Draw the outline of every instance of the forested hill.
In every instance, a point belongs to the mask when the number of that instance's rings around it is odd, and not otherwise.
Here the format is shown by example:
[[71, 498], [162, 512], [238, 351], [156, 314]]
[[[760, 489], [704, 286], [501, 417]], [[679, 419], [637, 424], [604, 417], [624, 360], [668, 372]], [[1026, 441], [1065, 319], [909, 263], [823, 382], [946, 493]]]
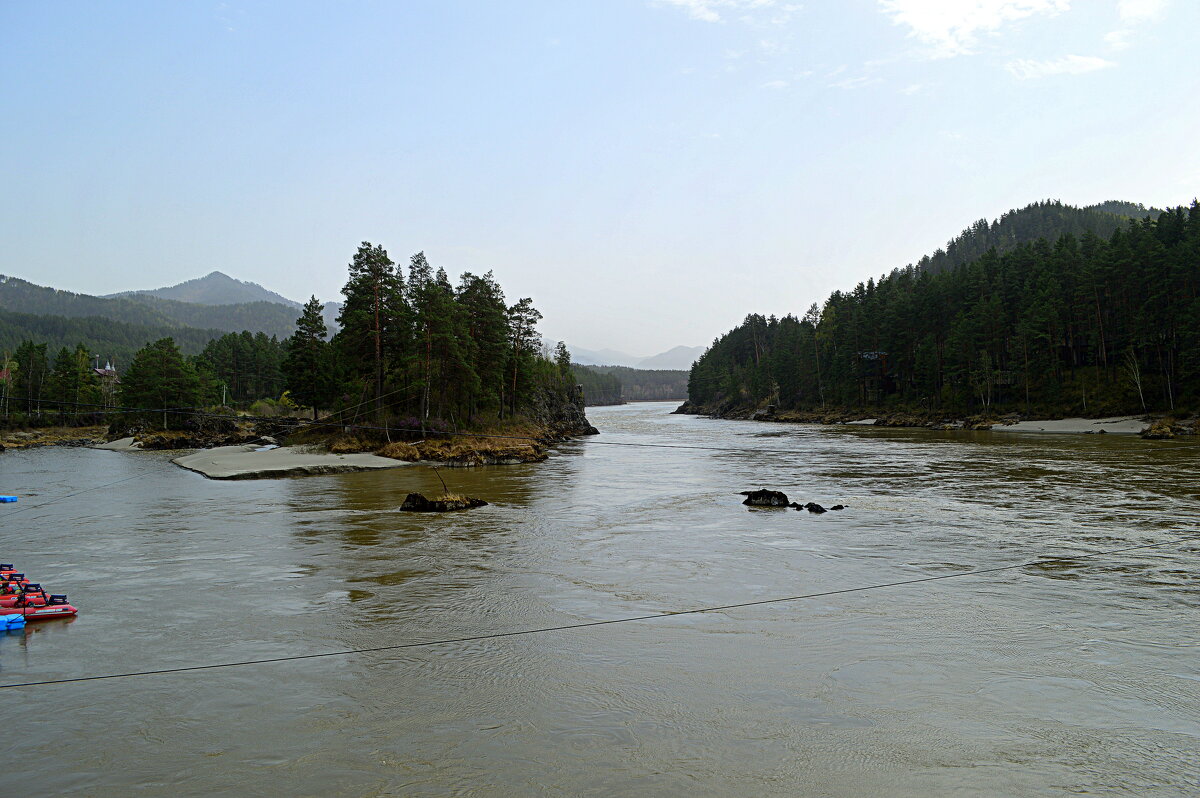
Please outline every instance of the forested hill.
[[677, 401], [687, 398], [688, 371], [641, 369], [621, 366], [597, 366], [572, 363], [571, 367], [577, 383], [582, 387], [586, 403], [590, 406], [622, 404], [628, 401]]
[[815, 305], [801, 318], [748, 316], [742, 325], [718, 339], [693, 367], [689, 380], [689, 404], [695, 411], [728, 412], [774, 404], [781, 408], [921, 409], [957, 413], [995, 412], [1000, 410], [1091, 415], [1149, 410], [1182, 412], [1200, 410], [1200, 203], [1174, 209], [1152, 218], [1127, 221], [1105, 238], [1090, 232], [1021, 244], [1003, 255], [991, 250], [977, 259], [943, 272], [905, 270], [830, 296], [822, 309]]
[[224, 332], [237, 332], [248, 330], [284, 338], [294, 331], [298, 311], [285, 305], [264, 301], [231, 305], [199, 305], [143, 295], [120, 297], [101, 297], [64, 291], [37, 285], [22, 279], [0, 275], [0, 309], [25, 314], [72, 318], [100, 317], [130, 324], [152, 327], [214, 329]]
[[624, 404], [621, 381], [615, 376], [599, 372], [595, 367], [576, 363], [571, 363], [571, 370], [576, 383], [581, 387], [586, 407]]
[[89, 352], [122, 368], [131, 361], [134, 354], [147, 343], [171, 336], [185, 354], [199, 354], [210, 341], [223, 335], [221, 330], [189, 328], [172, 325], [137, 324], [99, 316], [88, 316], [69, 318], [64, 316], [24, 314], [0, 309], [0, 353], [15, 351], [24, 340], [48, 344], [51, 353], [63, 348], [73, 349], [81, 343]]
[[[157, 300], [172, 300], [186, 305], [186, 309], [177, 305], [170, 305], [174, 312], [166, 311], [174, 319], [186, 324], [197, 324], [196, 319], [212, 312], [195, 310], [196, 306], [222, 306], [230, 309], [217, 312], [216, 317], [230, 320], [221, 328], [230, 330], [247, 329], [285, 337], [291, 333], [288, 324], [294, 319], [302, 305], [256, 283], [235, 279], [217, 270], [205, 276], [162, 288], [123, 292], [102, 297], [134, 299], [157, 309], [165, 306], [155, 304]], [[343, 309], [340, 302], [326, 302], [323, 306], [322, 314], [328, 330], [332, 333], [338, 329], [337, 319]], [[237, 317], [245, 318], [249, 309], [257, 309], [257, 327], [253, 324], [238, 326]], [[288, 314], [276, 308], [264, 308], [262, 303], [280, 305], [289, 309]]]
[[977, 259], [994, 247], [1001, 254], [1021, 245], [1043, 238], [1054, 241], [1064, 234], [1079, 236], [1088, 231], [1106, 238], [1130, 220], [1157, 216], [1161, 211], [1135, 203], [1110, 201], [1082, 208], [1049, 200], [1031, 204], [1021, 209], [1009, 211], [990, 223], [981, 218], [947, 243], [946, 247], [920, 259], [915, 266], [918, 270], [939, 273]]
[[622, 366], [591, 366], [594, 371], [613, 376], [619, 380], [624, 399], [628, 401], [652, 401], [681, 400], [686, 397], [688, 372], [684, 370], [652, 369], [631, 368]]

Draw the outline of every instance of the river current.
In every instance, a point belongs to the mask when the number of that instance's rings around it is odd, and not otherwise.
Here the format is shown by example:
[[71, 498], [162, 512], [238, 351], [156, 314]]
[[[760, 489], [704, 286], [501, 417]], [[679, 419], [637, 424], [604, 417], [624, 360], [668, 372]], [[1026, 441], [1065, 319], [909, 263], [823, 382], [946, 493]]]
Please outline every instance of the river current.
[[[50, 795], [583, 796], [886, 796], [1115, 794], [1176, 796], [1200, 790], [1200, 540], [1119, 554], [718, 612], [446, 645], [0, 691], [7, 722], [1, 771], [6, 790]], [[430, 516], [396, 511], [406, 492], [440, 493], [437, 476], [426, 468], [278, 480], [212, 481], [169, 464], [169, 454], [46, 448], [0, 454], [0, 493], [20, 494], [20, 504], [0, 505], [0, 554], [82, 609], [74, 621], [49, 621], [0, 638], [0, 685], [368, 648], [816, 593], [1153, 543], [1200, 534], [1200, 446], [1132, 438], [777, 425], [673, 416], [667, 403], [589, 409], [600, 436], [563, 444], [542, 464], [441, 471], [452, 490], [492, 502], [478, 511]], [[739, 490], [783, 489], [793, 501], [848, 505], [825, 515], [743, 507]]]

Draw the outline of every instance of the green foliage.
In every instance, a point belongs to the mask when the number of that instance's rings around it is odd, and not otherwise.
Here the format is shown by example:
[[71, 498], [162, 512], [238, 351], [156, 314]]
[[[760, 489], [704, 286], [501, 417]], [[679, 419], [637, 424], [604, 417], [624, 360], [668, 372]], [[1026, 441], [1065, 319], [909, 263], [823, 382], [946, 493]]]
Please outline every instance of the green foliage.
[[221, 330], [184, 328], [165, 325], [145, 325], [126, 322], [98, 316], [73, 318], [61, 316], [37, 315], [0, 310], [0, 347], [14, 348], [26, 339], [46, 343], [52, 351], [82, 343], [94, 354], [118, 364], [128, 363], [136, 351], [149, 342], [169, 336], [176, 339], [183, 352], [191, 354], [200, 352], [210, 340], [223, 334]]
[[[0, 309], [0, 347], [16, 348], [19, 362], [0, 394], [0, 401], [19, 399], [25, 412], [53, 396], [100, 397], [101, 404], [112, 404], [112, 380], [96, 381], [72, 371], [80, 353], [98, 352], [107, 360], [132, 363], [121, 377], [120, 403], [130, 407], [159, 408], [248, 402], [278, 395], [286, 388], [297, 401], [314, 409], [343, 407], [361, 416], [365, 405], [374, 404], [376, 420], [399, 418], [417, 428], [457, 426], [519, 415], [539, 404], [546, 410], [548, 395], [577, 396], [565, 346], [552, 357], [542, 352], [537, 323], [542, 318], [529, 297], [510, 305], [492, 274], [463, 274], [455, 287], [443, 269], [434, 270], [421, 252], [411, 258], [406, 279], [382, 247], [364, 241], [351, 260], [336, 335], [328, 343], [322, 305], [313, 297], [297, 319], [289, 308], [286, 341], [253, 329], [251, 316], [224, 316], [246, 326], [238, 332], [172, 326], [179, 320], [198, 321], [247, 310], [260, 316], [277, 306], [270, 302], [223, 306], [199, 306], [143, 295], [104, 298], [52, 291], [12, 278], [0, 278], [0, 301], [62, 315], [25, 315]], [[47, 345], [77, 348], [59, 356], [53, 374], [46, 363]], [[173, 423], [169, 414], [158, 419], [163, 426]], [[196, 357], [184, 360], [180, 348]]]
[[827, 405], [867, 408], [906, 407], [976, 413], [1001, 408], [1062, 413], [1168, 410], [1196, 404], [1200, 387], [1200, 203], [1128, 222], [1104, 239], [1087, 231], [1021, 244], [1002, 254], [991, 248], [975, 259], [936, 274], [932, 269], [908, 269], [830, 296], [822, 309], [812, 308], [803, 319], [748, 316], [742, 325], [716, 340], [689, 374], [689, 400], [699, 406], [730, 409], [772, 403], [784, 408], [811, 409]]
[[338, 394], [339, 382], [335, 369], [332, 347], [326, 340], [327, 330], [322, 314], [322, 304], [313, 296], [303, 309], [302, 314], [296, 323], [297, 330], [285, 344], [286, 352], [282, 365], [285, 384], [292, 397], [302, 405], [312, 407], [315, 419], [319, 408], [330, 406]]
[[193, 365], [202, 381], [205, 404], [251, 401], [263, 397], [276, 396], [285, 389], [282, 369], [286, 348], [275, 337], [244, 331], [240, 333], [227, 333], [210, 341], [201, 353], [194, 358]]
[[73, 351], [62, 347], [56, 357], [48, 382], [48, 399], [54, 403], [60, 418], [77, 418], [81, 407], [92, 406], [88, 412], [95, 412], [102, 399], [98, 382], [91, 366], [91, 358], [87, 348], [79, 343]]
[[458, 426], [480, 417], [513, 415], [528, 405], [538, 389], [552, 384], [557, 388], [575, 384], [569, 372], [542, 356], [536, 325], [542, 316], [527, 297], [508, 307], [503, 292], [490, 272], [482, 277], [465, 272], [455, 288], [443, 269], [434, 270], [422, 252], [411, 256], [406, 279], [382, 247], [363, 241], [350, 264], [338, 330], [331, 343], [334, 362], [341, 375], [341, 393], [355, 408], [374, 398], [376, 418], [400, 417], [422, 428], [436, 420]]
[[622, 366], [603, 365], [586, 367], [600, 373], [611, 375], [618, 378], [623, 398], [627, 401], [652, 401], [681, 400], [686, 398], [689, 372], [681, 370], [649, 369], [640, 369]]
[[623, 403], [621, 380], [613, 374], [601, 372], [597, 367], [588, 366], [577, 364], [570, 365], [575, 380], [582, 388], [586, 406], [614, 405]]
[[1044, 201], [1008, 212], [989, 224], [988, 219], [980, 219], [947, 244], [946, 248], [921, 259], [916, 266], [919, 270], [940, 273], [978, 259], [993, 248], [999, 253], [1008, 252], [1020, 245], [1042, 239], [1053, 240], [1068, 234], [1078, 237], [1087, 232], [1106, 238], [1125, 225], [1130, 218], [1142, 219], [1162, 212], [1138, 204], [1112, 201], [1084, 208], [1078, 208], [1055, 201]]
[[201, 383], [195, 370], [183, 356], [171, 338], [163, 338], [138, 351], [121, 379], [119, 397], [121, 404], [127, 407], [159, 409], [162, 415], [147, 413], [146, 420], [154, 423], [160, 418], [164, 430], [178, 425], [179, 414], [167, 413], [167, 409], [194, 408], [202, 402]]

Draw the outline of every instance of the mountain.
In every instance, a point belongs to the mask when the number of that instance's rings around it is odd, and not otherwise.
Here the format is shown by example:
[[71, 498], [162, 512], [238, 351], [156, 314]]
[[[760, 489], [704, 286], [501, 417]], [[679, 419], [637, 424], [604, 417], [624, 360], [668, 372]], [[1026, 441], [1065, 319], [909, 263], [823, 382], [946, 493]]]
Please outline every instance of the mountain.
[[704, 354], [706, 347], [701, 346], [697, 347], [676, 346], [668, 351], [642, 359], [636, 364], [636, 368], [644, 370], [688, 370], [698, 358]]
[[[219, 271], [215, 271], [205, 276], [164, 288], [122, 292], [104, 298], [121, 298], [138, 301], [161, 310], [162, 306], [154, 303], [163, 300], [209, 307], [219, 306], [226, 307], [236, 306], [244, 309], [217, 318], [247, 318], [252, 320], [230, 331], [246, 329], [257, 332], [261, 326], [262, 331], [284, 337], [290, 335], [302, 304], [267, 289], [256, 283], [235, 279]], [[337, 319], [343, 304], [336, 302], [325, 302], [322, 314], [331, 336], [338, 328]], [[177, 309], [170, 316], [186, 324], [196, 324], [196, 313]], [[288, 308], [287, 315], [276, 309], [263, 307], [264, 302]], [[248, 306], [253, 306], [261, 315], [256, 322], [253, 310]]]
[[616, 365], [635, 366], [642, 358], [627, 353], [609, 349], [597, 350], [591, 350], [575, 347], [570, 347], [573, 362], [583, 365]]
[[74, 318], [99, 317], [136, 325], [159, 328], [185, 327], [226, 332], [261, 332], [281, 338], [291, 336], [299, 313], [295, 308], [277, 303], [261, 301], [231, 305], [201, 305], [139, 294], [111, 297], [101, 297], [75, 293], [37, 285], [22, 279], [0, 275], [0, 309], [26, 314]]
[[571, 346], [570, 350], [573, 362], [581, 365], [592, 366], [622, 366], [630, 368], [656, 370], [687, 370], [705, 352], [705, 347], [695, 347], [677, 346], [665, 352], [647, 357], [642, 357], [611, 349], [591, 350]]
[[235, 279], [219, 271], [214, 271], [205, 276], [162, 288], [123, 292], [110, 295], [105, 298], [147, 296], [199, 305], [232, 305], [261, 302], [277, 303], [297, 309], [302, 308], [302, 303], [286, 298], [255, 283]]
[[1078, 237], [1087, 231], [1106, 239], [1116, 230], [1125, 227], [1130, 219], [1157, 218], [1161, 211], [1141, 204], [1112, 200], [1082, 208], [1068, 205], [1056, 200], [1047, 200], [1006, 212], [995, 220], [979, 219], [947, 243], [946, 247], [922, 258], [916, 265], [917, 270], [938, 274], [977, 259], [994, 247], [1000, 255], [1042, 238], [1053, 241], [1066, 233]]

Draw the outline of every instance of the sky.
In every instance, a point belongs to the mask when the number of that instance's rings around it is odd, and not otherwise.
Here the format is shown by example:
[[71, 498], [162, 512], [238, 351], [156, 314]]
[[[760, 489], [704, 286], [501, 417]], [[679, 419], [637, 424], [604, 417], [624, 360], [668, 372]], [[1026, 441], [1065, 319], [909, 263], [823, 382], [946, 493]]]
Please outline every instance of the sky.
[[1188, 203], [1200, 193], [1200, 70], [1195, 69], [1200, 4], [1191, 0], [585, 0], [281, 2], [7, 2], [0, 4], [0, 272], [69, 291], [100, 294], [170, 285], [218, 270], [297, 299], [336, 300], [359, 242], [379, 243], [401, 264], [418, 250], [451, 275], [492, 270], [511, 301], [530, 295], [543, 315], [542, 334], [578, 347], [650, 355], [678, 345], [705, 346], [751, 313], [800, 315], [812, 304], [928, 254], [973, 222], [1049, 197], [1080, 206], [1115, 198], [1161, 207]]

